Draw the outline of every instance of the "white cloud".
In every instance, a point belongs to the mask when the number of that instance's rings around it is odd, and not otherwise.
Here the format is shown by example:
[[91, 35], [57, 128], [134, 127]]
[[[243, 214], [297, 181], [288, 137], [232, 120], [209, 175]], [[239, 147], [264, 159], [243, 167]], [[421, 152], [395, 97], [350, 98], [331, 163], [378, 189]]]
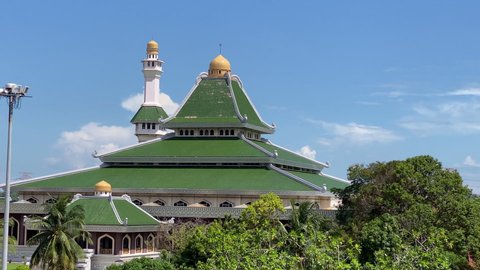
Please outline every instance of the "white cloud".
[[356, 103], [360, 105], [369, 106], [376, 106], [380, 104], [376, 102], [364, 101], [357, 101]]
[[317, 120], [307, 120], [310, 122], [318, 125], [331, 135], [332, 135], [332, 138], [320, 138], [317, 142], [323, 145], [331, 145], [344, 143], [348, 143], [356, 145], [364, 145], [374, 143], [388, 143], [404, 139], [392, 131], [381, 127], [365, 125], [355, 123], [341, 124], [333, 123]]
[[[131, 96], [123, 101], [122, 102], [121, 104], [122, 108], [135, 113], [143, 103], [144, 97], [143, 93], [141, 93]], [[175, 102], [166, 94], [162, 92], [161, 91], [159, 98], [159, 100], [160, 104], [165, 111], [169, 115], [173, 114], [177, 109], [179, 106], [179, 104]]]
[[123, 101], [122, 100], [121, 107], [131, 112], [135, 112], [134, 113], [139, 109], [142, 104], [144, 99], [144, 95], [142, 93], [131, 96]]
[[296, 151], [298, 153], [306, 157], [311, 159], [315, 159], [317, 151], [313, 149], [311, 149], [309, 145], [306, 145], [302, 147], [301, 146], [300, 150]]
[[400, 126], [410, 130], [422, 136], [433, 134], [449, 134], [453, 133], [458, 134], [470, 134], [480, 132], [480, 102], [473, 100], [465, 102], [448, 102], [435, 105], [415, 105], [412, 109], [415, 114], [404, 118], [400, 122]]
[[[75, 131], [63, 131], [56, 143], [55, 147], [60, 150], [64, 161], [74, 169], [82, 168], [98, 164], [98, 160], [93, 158], [91, 155], [94, 151], [101, 153], [110, 151], [129, 145], [136, 143], [133, 127], [107, 126], [99, 124], [94, 122], [90, 122], [79, 129]], [[55, 158], [47, 158], [47, 161], [55, 163], [59, 160]]]
[[463, 162], [463, 165], [470, 167], [480, 167], [480, 164], [475, 161], [477, 160], [475, 160], [469, 155], [468, 155]]
[[480, 96], [480, 88], [468, 88], [464, 89], [461, 89], [454, 91], [449, 92], [445, 95], [454, 96]]

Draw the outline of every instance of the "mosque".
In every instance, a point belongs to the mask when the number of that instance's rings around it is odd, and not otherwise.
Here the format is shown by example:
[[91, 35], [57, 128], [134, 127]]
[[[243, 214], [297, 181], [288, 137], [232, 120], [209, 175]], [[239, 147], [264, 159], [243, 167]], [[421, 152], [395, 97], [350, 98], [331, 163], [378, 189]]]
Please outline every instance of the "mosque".
[[[54, 202], [57, 197], [63, 194], [76, 194], [77, 199], [99, 196], [124, 200], [136, 206], [133, 212], [114, 215], [119, 224], [124, 224], [126, 217], [131, 225], [139, 211], [158, 220], [166, 220], [170, 218], [220, 218], [226, 215], [238, 216], [241, 211], [262, 194], [273, 192], [280, 196], [286, 208], [291, 208], [291, 202], [312, 201], [322, 210], [329, 211], [335, 209], [339, 202], [331, 192], [331, 188], [342, 188], [349, 185], [348, 181], [324, 174], [323, 169], [327, 168], [328, 164], [307, 158], [273, 143], [262, 136], [276, 132], [276, 125], [266, 123], [261, 117], [246, 92], [240, 77], [232, 73], [230, 62], [220, 54], [210, 62], [208, 72], [200, 73], [190, 91], [176, 112], [169, 117], [159, 103], [161, 76], [163, 72], [163, 61], [159, 59], [159, 44], [153, 40], [147, 43], [146, 56], [142, 61], [144, 78], [144, 102], [131, 120], [139, 143], [134, 145], [110, 152], [95, 155], [102, 163], [99, 167], [67, 172], [38, 178], [12, 182], [12, 193], [18, 194], [18, 201], [12, 203], [11, 212], [15, 223], [11, 234], [16, 235], [19, 247], [25, 244], [30, 235], [24, 217], [34, 214], [44, 214], [42, 204]], [[132, 250], [136, 235], [113, 230], [109, 234], [104, 227], [100, 232], [92, 249], [93, 256], [102, 254], [98, 238], [107, 236], [115, 241], [105, 246], [117, 248], [110, 255], [120, 257], [122, 248]], [[149, 226], [160, 226], [144, 216], [148, 224], [142, 224], [144, 231], [132, 229], [144, 239], [155, 235]], [[99, 230], [97, 225], [92, 224], [92, 232]], [[142, 242], [138, 249], [148, 248]]]

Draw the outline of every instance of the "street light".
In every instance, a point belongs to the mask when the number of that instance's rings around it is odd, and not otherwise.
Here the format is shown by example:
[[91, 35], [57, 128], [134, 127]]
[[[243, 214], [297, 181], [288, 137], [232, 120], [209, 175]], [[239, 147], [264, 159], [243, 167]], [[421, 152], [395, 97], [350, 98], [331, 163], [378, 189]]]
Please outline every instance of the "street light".
[[10, 174], [11, 166], [11, 143], [12, 127], [13, 109], [18, 107], [20, 104], [21, 98], [26, 96], [29, 88], [28, 87], [15, 84], [11, 83], [5, 84], [5, 88], [0, 88], [0, 96], [7, 98], [9, 106], [8, 123], [7, 157], [6, 169], [5, 192], [5, 207], [4, 212], [3, 243], [2, 266], [2, 270], [7, 270], [8, 252], [8, 238], [10, 203], [10, 180], [11, 172]]

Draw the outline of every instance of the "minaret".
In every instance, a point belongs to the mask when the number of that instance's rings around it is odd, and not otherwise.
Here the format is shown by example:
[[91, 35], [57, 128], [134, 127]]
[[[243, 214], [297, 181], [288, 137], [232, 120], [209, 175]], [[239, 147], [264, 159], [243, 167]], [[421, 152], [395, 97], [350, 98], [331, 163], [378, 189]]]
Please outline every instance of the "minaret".
[[144, 88], [144, 101], [143, 106], [160, 106], [159, 102], [160, 86], [160, 78], [163, 72], [162, 67], [163, 61], [159, 60], [158, 56], [159, 52], [159, 48], [158, 43], [152, 40], [147, 43], [146, 58], [142, 60], [143, 64], [143, 72], [145, 81]]
[[135, 134], [139, 142], [142, 142], [161, 137], [167, 133], [160, 125], [161, 119], [166, 119], [168, 116], [163, 109], [160, 104], [159, 98], [160, 94], [160, 77], [163, 72], [162, 67], [163, 62], [158, 58], [159, 48], [158, 43], [152, 40], [147, 43], [146, 58], [142, 60], [143, 65], [144, 83], [144, 102], [130, 122], [135, 125]]

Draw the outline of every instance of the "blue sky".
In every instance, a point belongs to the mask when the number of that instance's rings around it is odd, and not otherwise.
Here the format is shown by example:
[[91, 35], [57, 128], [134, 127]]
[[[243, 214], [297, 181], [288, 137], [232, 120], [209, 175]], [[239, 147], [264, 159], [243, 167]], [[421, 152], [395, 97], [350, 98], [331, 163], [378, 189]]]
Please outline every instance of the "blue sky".
[[[146, 42], [153, 38], [160, 43], [160, 58], [165, 61], [161, 85], [165, 105], [173, 108], [184, 99], [199, 72], [207, 71], [209, 62], [218, 52], [218, 44], [223, 43], [223, 54], [231, 61], [233, 73], [240, 76], [250, 97], [266, 122], [277, 124], [277, 132], [269, 137], [273, 142], [332, 164], [326, 173], [345, 178], [347, 169], [352, 164], [398, 159], [427, 154], [438, 158], [445, 167], [458, 169], [466, 182], [476, 193], [480, 193], [480, 34], [480, 1], [312, 1], [201, 1], [4, 1], [0, 5], [3, 14], [0, 18], [0, 85], [11, 82], [30, 86], [33, 98], [24, 100], [21, 109], [15, 111], [12, 178], [34, 177], [97, 164], [91, 157], [91, 152], [113, 149], [135, 142], [130, 121], [136, 96], [142, 92], [143, 80], [140, 61], [144, 56]], [[7, 104], [4, 100], [0, 106], [0, 138], [6, 138]], [[0, 172], [3, 180], [5, 168], [5, 153], [0, 157]], [[1, 139], [0, 154], [5, 152], [6, 139]]]

